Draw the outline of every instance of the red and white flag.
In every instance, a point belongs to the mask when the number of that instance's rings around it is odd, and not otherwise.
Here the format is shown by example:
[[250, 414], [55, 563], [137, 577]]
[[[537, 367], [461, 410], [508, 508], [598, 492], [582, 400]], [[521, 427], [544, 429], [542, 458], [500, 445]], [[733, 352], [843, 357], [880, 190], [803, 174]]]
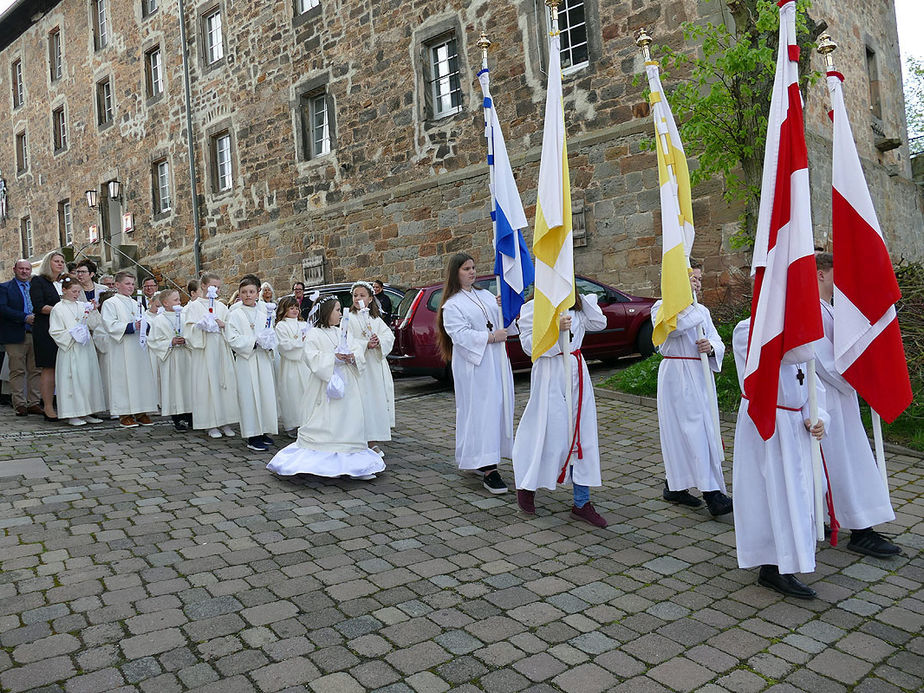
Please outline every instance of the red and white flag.
[[906, 360], [894, 304], [901, 295], [860, 162], [845, 106], [842, 89], [843, 75], [832, 70], [827, 77], [834, 121], [832, 227], [834, 263], [834, 347], [836, 368], [870, 406], [887, 422], [893, 421], [913, 400]]
[[823, 336], [814, 254], [807, 155], [803, 121], [803, 104], [798, 83], [799, 48], [796, 41], [795, 19], [796, 5], [795, 0], [781, 0], [777, 67], [770, 108], [757, 231], [753, 255], [752, 275], [754, 279], [751, 328], [744, 380], [744, 395], [749, 399], [748, 412], [762, 438], [766, 440], [774, 435], [780, 370], [783, 359], [790, 363], [806, 361], [814, 357], [813, 342]]

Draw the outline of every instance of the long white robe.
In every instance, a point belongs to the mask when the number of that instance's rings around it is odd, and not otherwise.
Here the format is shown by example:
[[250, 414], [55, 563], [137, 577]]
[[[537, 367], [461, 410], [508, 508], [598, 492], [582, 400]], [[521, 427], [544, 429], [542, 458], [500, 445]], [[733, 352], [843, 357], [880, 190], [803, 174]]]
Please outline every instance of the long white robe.
[[277, 399], [283, 430], [291, 430], [304, 424], [308, 418], [307, 393], [311, 375], [305, 353], [305, 340], [310, 329], [307, 323], [294, 318], [286, 318], [276, 324], [275, 329], [278, 341], [278, 350], [280, 358], [277, 376]]
[[[149, 353], [156, 359], [155, 363], [159, 372], [158, 384], [160, 396], [161, 414], [165, 416], [191, 413], [193, 409], [193, 398], [191, 386], [192, 376], [192, 360], [190, 349], [184, 345], [173, 346], [172, 341], [178, 334], [175, 314], [164, 313], [155, 317], [152, 321], [147, 344]], [[183, 319], [181, 313], [180, 320], [180, 328], [181, 332]]]
[[828, 472], [835, 515], [840, 525], [852, 529], [862, 529], [894, 520], [895, 516], [890, 503], [888, 492], [875, 461], [861, 417], [857, 393], [853, 388], [837, 371], [834, 361], [833, 339], [835, 326], [833, 307], [822, 298], [821, 303], [825, 337], [815, 343], [817, 375], [826, 388], [826, 403], [830, 421], [822, 447]]
[[127, 325], [134, 323], [137, 318], [137, 302], [130, 297], [119, 294], [104, 301], [102, 313], [102, 324], [110, 339], [108, 356], [109, 396], [110, 413], [120, 416], [155, 412], [158, 407], [158, 399], [150, 359], [145, 349], [142, 349], [137, 332], [126, 334]]
[[[195, 400], [193, 415], [193, 428], [201, 430], [237, 423], [240, 419], [237, 397], [237, 389], [233, 354], [225, 338], [224, 331], [208, 332], [196, 327], [196, 323], [209, 313], [209, 299], [201, 297], [185, 305], [183, 332], [192, 355], [192, 390]], [[213, 316], [217, 319], [227, 323], [228, 309], [224, 304], [215, 299]]]
[[235, 355], [234, 366], [236, 377], [241, 433], [243, 439], [278, 432], [278, 416], [274, 375], [273, 352], [256, 345], [256, 334], [266, 326], [266, 309], [260, 311], [258, 307], [242, 305], [239, 309], [230, 312], [225, 330], [227, 340]]
[[[784, 574], [813, 572], [815, 567], [814, 485], [811, 458], [811, 437], [804, 424], [809, 415], [807, 382], [801, 385], [797, 377], [800, 368], [805, 373], [804, 364], [784, 363], [780, 371], [775, 433], [768, 441], [763, 440], [748, 415], [748, 401], [742, 397], [736, 425], [733, 471], [733, 490], [736, 510], [734, 518], [738, 564], [741, 569], [773, 564]], [[742, 389], [750, 322], [748, 318], [737, 325], [733, 334], [733, 347], [739, 382]], [[820, 418], [828, 425], [823, 384], [816, 378]]]
[[55, 374], [58, 416], [63, 419], [88, 416], [106, 410], [106, 403], [96, 350], [92, 340], [84, 344], [78, 344], [68, 330], [83, 322], [92, 330], [99, 329], [101, 317], [95, 309], [86, 315], [78, 302], [63, 299], [53, 307], [49, 319], [49, 334], [58, 346]]
[[103, 394], [105, 402], [105, 410], [109, 410], [108, 375], [108, 354], [110, 347], [110, 338], [100, 322], [99, 327], [92, 332], [92, 340], [96, 350], [101, 378]]
[[[155, 390], [158, 394], [158, 399], [160, 399], [160, 394], [161, 390], [160, 383], [160, 368], [159, 359], [157, 355], [148, 349], [146, 349], [151, 364], [151, 368], [155, 383]], [[145, 316], [147, 331], [147, 337], [150, 338], [151, 327], [158, 313], [146, 309]]]
[[344, 381], [344, 397], [332, 400], [327, 394], [327, 386], [334, 374], [336, 364], [335, 351], [339, 341], [340, 329], [331, 327], [310, 329], [305, 341], [306, 356], [311, 373], [306, 399], [309, 413], [307, 421], [299, 429], [297, 440], [276, 454], [266, 468], [274, 473], [283, 476], [306, 474], [327, 477], [348, 476], [355, 477], [378, 473], [386, 469], [382, 458], [368, 447], [365, 435], [364, 408], [359, 383], [359, 374], [365, 367], [365, 350], [354, 340], [348, 337], [348, 345], [356, 360], [356, 365], [340, 364], [337, 368]]
[[[391, 429], [395, 424], [395, 404], [394, 383], [386, 357], [394, 345], [394, 334], [381, 318], [373, 318], [357, 312], [350, 312], [348, 326], [349, 333], [361, 347], [365, 346], [365, 368], [360, 375], [360, 386], [363, 397], [367, 441], [391, 441]], [[380, 343], [380, 348], [368, 349], [368, 342], [373, 334], [377, 335]]]
[[[574, 427], [570, 432], [564, 385], [563, 360], [560, 347], [557, 343], [534, 362], [531, 373], [529, 398], [517, 428], [513, 448], [513, 460], [516, 488], [534, 491], [539, 488], [554, 490], [574, 437]], [[566, 476], [566, 484], [569, 480], [584, 486], [601, 486], [601, 479], [596, 410], [593, 386], [585, 360], [572, 354], [567, 355], [571, 374], [572, 410], [570, 421], [577, 423], [578, 405], [580, 401], [580, 458], [576, 443], [569, 464], [573, 472]], [[568, 312], [572, 317], [572, 352], [581, 349], [585, 333], [604, 330], [608, 321], [597, 304], [597, 295], [582, 295], [583, 310]], [[532, 354], [533, 300], [522, 307], [518, 323], [521, 345], [527, 355]], [[583, 396], [580, 396], [579, 371], [583, 379]]]
[[[725, 348], [713, 324], [708, 308], [700, 304], [693, 304], [678, 315], [677, 326], [660, 347], [660, 353], [665, 357], [659, 365], [657, 399], [660, 438], [668, 488], [674, 492], [696, 487], [702, 491], [726, 491], [721, 461], [721, 450], [714, 434], [711, 399], [717, 395], [714, 378], [705, 379], [696, 343], [701, 325], [706, 336], [716, 353], [708, 358], [712, 372], [720, 372]], [[652, 308], [652, 318], [657, 314], [661, 301], [657, 301]]]
[[[486, 325], [486, 318], [496, 330], [503, 324], [495, 296], [486, 290], [474, 289], [470, 292], [460, 291], [445, 301], [442, 312], [444, 327], [453, 344], [451, 363], [456, 403], [456, 418], [455, 459], [460, 469], [471, 470], [498, 464], [502, 457], [512, 457], [513, 430], [513, 381], [511, 368], [504, 342], [488, 344], [489, 330]], [[504, 406], [504, 389], [508, 391], [510, 408]], [[516, 333], [515, 322], [508, 329], [508, 334]]]

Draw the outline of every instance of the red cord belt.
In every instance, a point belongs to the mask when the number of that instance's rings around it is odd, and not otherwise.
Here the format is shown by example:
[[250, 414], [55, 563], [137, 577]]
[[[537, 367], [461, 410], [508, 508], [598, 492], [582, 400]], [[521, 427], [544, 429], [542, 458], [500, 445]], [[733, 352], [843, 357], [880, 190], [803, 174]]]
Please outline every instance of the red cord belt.
[[[582, 350], [578, 349], [570, 353], [575, 356], [577, 360], [578, 380], [578, 396], [577, 411], [572, 439], [568, 454], [558, 477], [557, 483], [563, 483], [565, 478], [568, 465], [576, 446], [578, 459], [583, 459], [583, 453], [580, 440], [580, 424], [582, 411], [583, 391], [584, 387]], [[563, 361], [563, 365], [571, 367], [570, 365]], [[568, 388], [572, 386], [569, 378]]]
[[[776, 408], [778, 409], [795, 412], [800, 412], [803, 410], [800, 408], [794, 408], [781, 405], [777, 403]], [[742, 393], [741, 396], [742, 399], [746, 400], [750, 399]]]

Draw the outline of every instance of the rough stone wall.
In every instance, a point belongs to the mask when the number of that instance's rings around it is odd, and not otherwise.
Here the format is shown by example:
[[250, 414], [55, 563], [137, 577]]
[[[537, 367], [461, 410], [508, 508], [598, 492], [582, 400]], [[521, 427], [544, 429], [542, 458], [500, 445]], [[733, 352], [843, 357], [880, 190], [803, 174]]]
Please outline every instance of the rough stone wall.
[[[538, 0], [498, 3], [485, 0], [323, 0], [316, 16], [292, 21], [292, 2], [187, 1], [186, 21], [190, 50], [193, 125], [203, 243], [203, 267], [220, 271], [229, 279], [255, 271], [281, 288], [302, 275], [302, 259], [323, 253], [328, 282], [380, 275], [399, 285], [439, 281], [446, 253], [464, 249], [474, 254], [482, 271], [490, 271], [492, 253], [480, 90], [475, 76], [481, 57], [475, 42], [481, 29], [489, 31], [492, 86], [529, 220], [533, 221], [545, 88], [544, 33], [537, 21]], [[140, 2], [110, 2], [113, 42], [94, 52], [87, 1], [64, 0], [0, 55], [0, 122], [11, 123], [8, 137], [0, 139], [0, 163], [10, 188], [10, 219], [0, 225], [0, 267], [5, 273], [19, 250], [19, 217], [32, 215], [37, 256], [58, 245], [56, 202], [71, 198], [78, 247], [97, 216], [83, 203], [83, 191], [115, 177], [125, 184], [125, 211], [134, 212], [136, 229], [129, 241], [139, 245], [139, 257], [162, 274], [184, 281], [193, 272], [193, 228], [186, 148], [179, 24], [175, 0], [164, 0], [156, 14], [142, 19]], [[640, 86], [632, 83], [642, 64], [632, 33], [642, 25], [675, 49], [682, 45], [681, 23], [699, 17], [717, 17], [718, 3], [699, 0], [589, 0], [591, 66], [565, 77], [564, 88], [573, 197], [584, 210], [586, 245], [575, 249], [576, 270], [638, 294], [658, 294], [660, 215], [654, 154], [639, 149], [652, 128]], [[748, 257], [727, 247], [739, 213], [722, 201], [722, 181], [712, 181], [695, 188], [696, 255], [705, 260], [707, 299], [720, 300], [737, 291]], [[431, 123], [425, 117], [421, 43], [447, 27], [457, 31], [463, 92], [463, 112]], [[861, 141], [885, 227], [904, 230], [890, 242], [922, 258], [920, 206], [902, 169], [892, 178], [884, 171], [901, 160], [877, 160], [871, 137]], [[300, 158], [298, 96], [318, 84], [325, 84], [336, 114], [335, 147], [330, 155], [307, 161]], [[878, 36], [882, 66], [897, 61], [894, 19], [838, 5], [838, 20]], [[228, 127], [233, 137], [234, 187], [215, 194], [208, 155], [210, 133]], [[215, 6], [222, 7], [226, 58], [214, 68], [204, 66], [201, 16]], [[151, 163], [164, 155], [171, 163], [173, 211], [153, 217]], [[165, 95], [150, 104], [144, 94], [144, 51], [160, 43], [166, 63]], [[114, 77], [116, 125], [98, 132], [93, 99], [95, 82], [108, 73]], [[49, 83], [46, 34], [55, 26], [63, 27], [66, 77], [57, 84]], [[67, 102], [70, 142], [67, 152], [51, 152], [50, 111], [61, 99]], [[10, 62], [23, 55], [27, 86], [26, 106], [11, 113]], [[30, 171], [16, 176], [13, 135], [22, 123], [30, 134]], [[809, 120], [823, 122], [823, 86], [817, 85], [818, 98], [809, 98]], [[898, 107], [900, 84], [885, 81], [885, 113]], [[863, 89], [856, 87], [848, 95], [862, 109]], [[860, 82], [866, 70], [860, 62], [855, 81]], [[808, 126], [825, 139], [824, 127]]]

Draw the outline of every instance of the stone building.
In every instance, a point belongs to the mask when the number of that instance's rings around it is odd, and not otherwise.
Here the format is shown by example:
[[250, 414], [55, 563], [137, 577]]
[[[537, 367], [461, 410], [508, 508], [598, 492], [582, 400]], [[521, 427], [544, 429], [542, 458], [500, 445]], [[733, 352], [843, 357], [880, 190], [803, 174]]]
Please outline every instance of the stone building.
[[[0, 222], [0, 268], [6, 273], [17, 256], [37, 257], [62, 244], [118, 265], [135, 256], [160, 274], [184, 281], [199, 265], [233, 278], [252, 271], [283, 287], [298, 277], [330, 282], [378, 275], [398, 284], [436, 281], [449, 251], [469, 250], [486, 272], [492, 256], [481, 98], [476, 76], [481, 54], [475, 43], [482, 29], [489, 33], [492, 88], [529, 218], [533, 217], [544, 102], [547, 18], [541, 0], [272, 0], [18, 0], [0, 19], [0, 160], [8, 195], [8, 218]], [[681, 23], [698, 19], [722, 20], [722, 0], [567, 0], [563, 4], [565, 105], [574, 203], [577, 270], [642, 295], [658, 293], [660, 217], [654, 155], [639, 148], [652, 129], [641, 87], [632, 83], [642, 64], [632, 36], [641, 25], [670, 46], [682, 45]], [[893, 254], [924, 259], [921, 193], [911, 181], [893, 3], [815, 0], [813, 14], [828, 21], [842, 49], [837, 53], [859, 146]], [[722, 200], [722, 180], [695, 187], [696, 255], [706, 259], [706, 286], [715, 301], [730, 292], [748, 258], [726, 246], [740, 213]], [[819, 239], [829, 223], [830, 135], [825, 89], [819, 82], [806, 104]], [[188, 81], [184, 74], [182, 31], [188, 48]], [[97, 208], [88, 208], [85, 191], [96, 190]], [[104, 243], [88, 245], [92, 225]]]

